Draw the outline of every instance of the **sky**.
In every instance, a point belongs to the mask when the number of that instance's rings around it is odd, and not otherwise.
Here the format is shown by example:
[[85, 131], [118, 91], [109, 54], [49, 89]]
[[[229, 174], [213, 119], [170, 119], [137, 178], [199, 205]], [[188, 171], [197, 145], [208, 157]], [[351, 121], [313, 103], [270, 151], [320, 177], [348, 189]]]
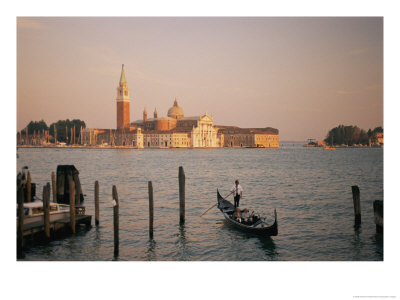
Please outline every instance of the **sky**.
[[144, 107], [150, 117], [156, 107], [159, 116], [166, 116], [176, 97], [186, 116], [197, 116], [206, 113], [214, 117], [214, 125], [233, 125], [241, 127], [273, 127], [279, 129], [280, 140], [294, 140], [303, 141], [309, 138], [324, 139], [330, 129], [339, 125], [355, 125], [366, 130], [383, 125], [383, 17], [17, 17], [17, 131], [21, 130], [31, 121], [44, 120], [48, 125], [62, 119], [82, 119], [89, 128], [116, 128], [116, 92], [123, 63], [131, 97], [131, 121], [141, 119]]

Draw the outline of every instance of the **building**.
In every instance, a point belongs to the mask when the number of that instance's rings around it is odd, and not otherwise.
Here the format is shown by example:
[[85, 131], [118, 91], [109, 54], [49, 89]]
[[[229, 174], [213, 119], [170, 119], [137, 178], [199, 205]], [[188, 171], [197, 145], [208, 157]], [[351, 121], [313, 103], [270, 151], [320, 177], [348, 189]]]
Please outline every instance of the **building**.
[[144, 148], [167, 148], [171, 147], [178, 148], [199, 148], [220, 147], [217, 137], [218, 131], [213, 125], [213, 118], [206, 113], [204, 115], [200, 116], [185, 117], [183, 109], [178, 104], [176, 98], [173, 105], [168, 111], [167, 117], [162, 117], [158, 118], [158, 114], [156, 108], [154, 114], [154, 118], [148, 119], [146, 108], [143, 112], [143, 119], [132, 122], [130, 126], [143, 129], [144, 139]]
[[279, 148], [279, 130], [270, 127], [262, 128], [242, 128], [231, 126], [215, 126], [219, 130], [219, 134], [222, 135], [223, 143], [222, 142], [223, 147], [232, 147], [241, 148], [245, 147], [258, 148]]
[[117, 104], [117, 129], [127, 128], [130, 124], [130, 103], [129, 90], [126, 79], [124, 69], [124, 65], [122, 65], [122, 69], [120, 79], [119, 85], [117, 88], [117, 96], [116, 100]]
[[117, 89], [117, 95], [116, 99], [117, 109], [117, 129], [93, 129], [87, 128], [82, 131], [82, 144], [88, 145], [121, 146], [140, 148], [206, 148], [229, 147], [246, 147], [279, 148], [279, 134], [278, 130], [270, 127], [262, 128], [242, 128], [231, 126], [213, 126], [214, 119], [207, 112], [200, 116], [193, 116], [185, 117], [183, 109], [179, 106], [176, 97], [172, 106], [168, 111], [166, 117], [158, 117], [158, 112], [156, 107], [153, 114], [153, 118], [148, 118], [148, 113], [145, 107], [143, 111], [143, 118], [130, 123], [130, 100], [129, 89], [124, 70], [124, 65], [122, 65], [120, 80]]
[[377, 145], [378, 143], [381, 146], [385, 145], [384, 144], [384, 139], [383, 132], [377, 132], [375, 136], [376, 136]]
[[98, 129], [86, 128], [82, 130], [82, 145], [101, 146], [122, 146], [138, 148], [143, 148], [143, 134], [141, 128], [135, 128], [130, 127], [123, 129]]

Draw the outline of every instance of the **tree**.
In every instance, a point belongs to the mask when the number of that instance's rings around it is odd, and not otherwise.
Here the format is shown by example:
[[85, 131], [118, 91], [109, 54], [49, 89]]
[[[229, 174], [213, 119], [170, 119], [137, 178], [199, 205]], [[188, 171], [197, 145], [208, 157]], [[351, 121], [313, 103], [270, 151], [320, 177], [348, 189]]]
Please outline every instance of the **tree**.
[[[48, 127], [44, 120], [39, 120], [41, 121], [30, 121], [30, 122], [27, 126], [28, 130], [28, 134], [33, 135], [31, 134], [38, 133], [43, 133], [43, 130], [47, 131], [48, 129]], [[26, 134], [26, 126], [25, 129], [21, 130], [21, 133]]]
[[339, 145], [343, 144], [351, 146], [357, 144], [368, 145], [370, 140], [373, 142], [376, 140], [376, 132], [383, 132], [382, 127], [376, 127], [373, 132], [370, 128], [367, 133], [365, 130], [361, 129], [357, 126], [349, 126], [339, 125], [329, 131], [324, 141], [328, 144], [332, 144]]
[[56, 136], [58, 141], [62, 142], [71, 143], [73, 142], [73, 134], [71, 137], [71, 129], [75, 128], [75, 141], [78, 141], [80, 134], [81, 127], [86, 129], [86, 125], [84, 121], [77, 119], [71, 120], [68, 119], [64, 120], [60, 120], [55, 123], [50, 124], [50, 133], [53, 137], [54, 135], [54, 126], [56, 129], [57, 134]]
[[379, 133], [383, 133], [383, 129], [380, 125], [379, 127], [377, 127], [373, 130], [374, 134]]

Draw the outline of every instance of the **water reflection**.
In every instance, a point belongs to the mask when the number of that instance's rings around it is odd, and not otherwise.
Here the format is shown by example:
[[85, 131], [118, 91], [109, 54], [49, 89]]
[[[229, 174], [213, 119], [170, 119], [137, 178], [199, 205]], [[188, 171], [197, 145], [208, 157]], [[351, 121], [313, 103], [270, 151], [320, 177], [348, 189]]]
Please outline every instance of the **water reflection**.
[[361, 225], [354, 225], [354, 232], [353, 239], [351, 243], [353, 247], [354, 252], [353, 257], [354, 259], [358, 259], [360, 256], [361, 250], [363, 246], [363, 243], [361, 239], [360, 235], [362, 232], [362, 230]]
[[184, 224], [180, 225], [179, 226], [179, 230], [178, 239], [176, 243], [178, 246], [179, 251], [179, 255], [178, 259], [181, 260], [188, 260], [187, 249], [187, 242], [188, 242], [186, 238], [186, 229]]
[[156, 244], [155, 240], [151, 238], [151, 239], [148, 240], [148, 245], [146, 253], [146, 260], [148, 261], [152, 261], [156, 260], [156, 251], [155, 253]]
[[274, 260], [277, 258], [278, 254], [278, 253], [276, 250], [276, 246], [274, 240], [270, 237], [258, 237], [259, 240], [262, 248], [265, 252], [265, 253], [270, 260]]
[[269, 260], [275, 260], [279, 254], [276, 250], [276, 246], [274, 241], [272, 237], [266, 236], [262, 236], [255, 234], [245, 232], [236, 227], [231, 224], [226, 220], [223, 220], [222, 224], [220, 228], [222, 234], [227, 235], [231, 237], [231, 242], [234, 244], [241, 244], [245, 245], [249, 243], [241, 243], [244, 241], [252, 242], [253, 240], [257, 246], [260, 247], [264, 254], [265, 254], [264, 259]]
[[384, 238], [382, 233], [376, 232], [374, 236], [373, 237], [373, 244], [374, 242], [376, 249], [375, 247], [375, 252], [383, 261], [383, 242]]

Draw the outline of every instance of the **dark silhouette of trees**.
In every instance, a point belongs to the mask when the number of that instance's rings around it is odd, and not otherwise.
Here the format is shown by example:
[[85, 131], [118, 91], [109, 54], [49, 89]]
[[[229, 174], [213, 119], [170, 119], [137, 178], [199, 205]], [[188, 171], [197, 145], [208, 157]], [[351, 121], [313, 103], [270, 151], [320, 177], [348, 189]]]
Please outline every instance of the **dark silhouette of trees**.
[[[64, 120], [60, 120], [55, 123], [52, 123], [49, 128], [46, 123], [42, 120], [38, 122], [36, 121], [31, 121], [27, 126], [29, 136], [35, 134], [33, 133], [39, 134], [43, 134], [44, 131], [49, 131], [49, 134], [53, 137], [55, 137], [54, 132], [55, 127], [56, 129], [56, 135], [57, 141], [69, 143], [73, 142], [73, 133], [75, 133], [75, 141], [77, 142], [80, 135], [80, 130], [87, 127], [84, 121], [77, 119], [71, 120], [68, 119]], [[21, 132], [24, 136], [26, 133], [26, 126]], [[76, 130], [72, 130], [72, 137], [71, 134], [71, 128]]]
[[78, 119], [75, 119], [71, 121], [68, 119], [64, 120], [60, 120], [55, 123], [50, 124], [50, 135], [55, 136], [54, 133], [54, 128], [56, 128], [56, 135], [57, 141], [68, 143], [72, 143], [73, 136], [71, 136], [71, 128], [73, 129], [75, 126], [75, 139], [77, 142], [80, 135], [80, 133], [81, 127], [86, 129], [86, 125], [85, 122]]
[[383, 127], [377, 127], [373, 130], [369, 129], [368, 132], [356, 126], [349, 126], [339, 125], [328, 132], [327, 136], [324, 141], [330, 145], [344, 145], [351, 146], [357, 144], [368, 145], [370, 141], [374, 144], [376, 141], [376, 132], [383, 132]]
[[[44, 120], [39, 120], [41, 121], [32, 121], [27, 125], [28, 133], [30, 135], [35, 133], [40, 134], [44, 132], [42, 131], [47, 131], [48, 129], [48, 127]], [[26, 134], [26, 126], [22, 131], [21, 129], [21, 133]]]

